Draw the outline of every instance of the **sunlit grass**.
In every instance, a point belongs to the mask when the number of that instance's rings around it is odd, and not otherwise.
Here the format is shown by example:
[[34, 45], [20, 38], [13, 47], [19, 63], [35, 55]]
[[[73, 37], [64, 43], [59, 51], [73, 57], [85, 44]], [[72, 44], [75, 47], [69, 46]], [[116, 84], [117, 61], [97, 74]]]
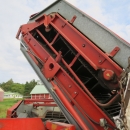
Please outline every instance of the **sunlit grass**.
[[6, 118], [7, 109], [11, 107], [20, 100], [23, 100], [21, 99], [5, 99], [1, 102], [0, 103], [0, 118]]

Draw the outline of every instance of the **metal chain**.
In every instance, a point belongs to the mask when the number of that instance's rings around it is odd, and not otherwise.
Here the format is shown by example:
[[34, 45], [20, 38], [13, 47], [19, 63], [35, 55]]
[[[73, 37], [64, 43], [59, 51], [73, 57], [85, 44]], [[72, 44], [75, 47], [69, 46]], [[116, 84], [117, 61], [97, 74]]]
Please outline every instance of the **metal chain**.
[[125, 104], [125, 100], [124, 95], [125, 97], [124, 92], [124, 90], [122, 86], [123, 81], [120, 81], [120, 88], [121, 92], [120, 90], [121, 100], [121, 117], [124, 124], [124, 130], [128, 130], [127, 121], [126, 114], [126, 112], [125, 109], [126, 111], [125, 106], [126, 108]]

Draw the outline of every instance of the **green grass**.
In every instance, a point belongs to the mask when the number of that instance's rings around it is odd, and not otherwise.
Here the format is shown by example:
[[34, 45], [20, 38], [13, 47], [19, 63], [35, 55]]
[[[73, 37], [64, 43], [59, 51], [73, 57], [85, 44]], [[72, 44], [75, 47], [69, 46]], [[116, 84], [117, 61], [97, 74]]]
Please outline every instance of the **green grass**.
[[23, 100], [21, 99], [5, 99], [1, 102], [0, 103], [0, 118], [6, 118], [7, 109], [11, 107], [20, 100]]

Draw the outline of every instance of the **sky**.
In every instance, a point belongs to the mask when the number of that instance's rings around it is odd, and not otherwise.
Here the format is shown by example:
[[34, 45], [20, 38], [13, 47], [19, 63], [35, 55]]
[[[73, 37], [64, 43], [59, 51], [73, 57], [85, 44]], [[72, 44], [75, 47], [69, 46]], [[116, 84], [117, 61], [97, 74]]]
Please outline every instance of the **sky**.
[[[12, 78], [14, 82], [20, 83], [24, 83], [33, 79], [39, 80], [38, 79], [38, 78], [34, 71], [25, 58], [20, 50], [20, 41], [18, 41], [15, 37], [20, 25], [25, 24], [28, 22], [29, 18], [30, 15], [38, 12], [42, 10], [49, 5], [55, 1], [56, 0], [0, 0], [0, 53], [0, 83], [5, 82], [6, 82]], [[130, 0], [78, 0], [66, 0], [81, 10], [101, 23], [110, 29], [124, 39], [130, 43]]]

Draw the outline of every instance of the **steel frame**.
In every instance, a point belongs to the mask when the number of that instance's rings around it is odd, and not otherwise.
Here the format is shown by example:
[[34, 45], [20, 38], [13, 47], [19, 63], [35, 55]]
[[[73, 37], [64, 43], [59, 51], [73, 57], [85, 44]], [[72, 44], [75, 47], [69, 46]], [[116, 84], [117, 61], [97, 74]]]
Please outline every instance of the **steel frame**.
[[[128, 65], [128, 60], [130, 49], [130, 44], [126, 41], [124, 40], [116, 34], [106, 27], [99, 22], [94, 19], [90, 16], [80, 10], [65, 0], [57, 0], [52, 4], [35, 15], [29, 19], [29, 23], [33, 22], [44, 14], [49, 14], [53, 12], [57, 12], [63, 16], [66, 19], [71, 21], [71, 19], [75, 18], [76, 15], [76, 19], [73, 23], [74, 28], [75, 27], [92, 41], [100, 48], [109, 55], [109, 54], [111, 55], [112, 50], [117, 47], [121, 49], [120, 50], [112, 59], [125, 69]], [[124, 58], [124, 54], [125, 56], [127, 58]]]
[[16, 112], [16, 110], [22, 102], [23, 101], [20, 101], [18, 102], [12, 106], [12, 107], [7, 110], [6, 118], [13, 118], [17, 117]]
[[[113, 70], [116, 74], [119, 77], [122, 71], [122, 67], [121, 69], [115, 62], [110, 59], [108, 55], [103, 52], [95, 45], [88, 39], [71, 25], [68, 21], [61, 17], [59, 14], [55, 13], [47, 16], [45, 15], [39, 18], [34, 22], [26, 24], [20, 27], [16, 37], [18, 38], [21, 32], [22, 34], [22, 39], [28, 47], [28, 52], [31, 57], [38, 66], [38, 62], [36, 58], [37, 56], [44, 65], [41, 71], [46, 78], [50, 81], [51, 81], [53, 88], [55, 92], [63, 103], [67, 105], [68, 104], [67, 110], [68, 109], [71, 114], [72, 112], [74, 117], [78, 120], [78, 116], [75, 115], [73, 108], [75, 106], [79, 109], [87, 120], [89, 120], [90, 124], [92, 124], [95, 129], [102, 129], [100, 126], [92, 122], [93, 119], [95, 122], [99, 122], [99, 119], [104, 118], [107, 120], [108, 124], [109, 124], [114, 127], [116, 126], [114, 124], [107, 116], [90, 98], [78, 85], [61, 67], [58, 63], [57, 60], [52, 58], [49, 54], [34, 38], [31, 33], [31, 31], [35, 29], [37, 32], [43, 39], [50, 48], [57, 56], [58, 58], [59, 54], [52, 46], [58, 36], [58, 35], [62, 35], [77, 51], [77, 54], [73, 60], [70, 64], [68, 64], [61, 58], [62, 62], [65, 64], [69, 71], [73, 74], [76, 79], [87, 93], [89, 94], [88, 90], [85, 87], [72, 70], [71, 67], [74, 63], [76, 58], [81, 55], [84, 59], [88, 61], [91, 66], [96, 70], [101, 69], [106, 69]], [[58, 32], [51, 43], [50, 44], [47, 40], [37, 29], [40, 25], [44, 25], [48, 30], [50, 25], [54, 27]], [[64, 92], [66, 94], [68, 99], [62, 97]], [[50, 68], [51, 63], [53, 66], [53, 68]], [[30, 50], [33, 54], [32, 56], [30, 52]], [[84, 128], [88, 129], [85, 125]], [[90, 55], [92, 51], [93, 55]], [[83, 121], [79, 122], [83, 125], [81, 122]]]
[[57, 105], [54, 101], [53, 99], [25, 99], [24, 102], [25, 106], [27, 104], [33, 104], [33, 107], [46, 106], [52, 107], [56, 107]]
[[[83, 56], [85, 60], [87, 60], [90, 64], [95, 70], [102, 69], [109, 69], [114, 71], [117, 75], [118, 76], [120, 76], [121, 72], [123, 71], [121, 67], [118, 65], [112, 60], [110, 58], [107, 54], [103, 52], [93, 43], [77, 30], [66, 20], [61, 17], [58, 13], [56, 13], [52, 15], [44, 15], [36, 20], [36, 22], [26, 24], [26, 25], [21, 26], [21, 27], [18, 32], [16, 38], [18, 38], [21, 31], [23, 35], [23, 36], [31, 31], [31, 30], [36, 29], [39, 34], [52, 50], [58, 55], [58, 54], [54, 49], [52, 46], [52, 45], [60, 33], [77, 51], [79, 56], [80, 55]], [[47, 40], [36, 28], [44, 24], [45, 27], [47, 27], [50, 25], [52, 25], [58, 32], [56, 36], [50, 44]], [[26, 35], [25, 38], [27, 38], [28, 42], [29, 43], [32, 39], [30, 35], [30, 37]], [[29, 47], [35, 48], [31, 46], [36, 46], [35, 43], [34, 44]], [[42, 60], [40, 56], [39, 58]], [[40, 50], [42, 49], [37, 48]], [[94, 54], [91, 54], [92, 53]]]

